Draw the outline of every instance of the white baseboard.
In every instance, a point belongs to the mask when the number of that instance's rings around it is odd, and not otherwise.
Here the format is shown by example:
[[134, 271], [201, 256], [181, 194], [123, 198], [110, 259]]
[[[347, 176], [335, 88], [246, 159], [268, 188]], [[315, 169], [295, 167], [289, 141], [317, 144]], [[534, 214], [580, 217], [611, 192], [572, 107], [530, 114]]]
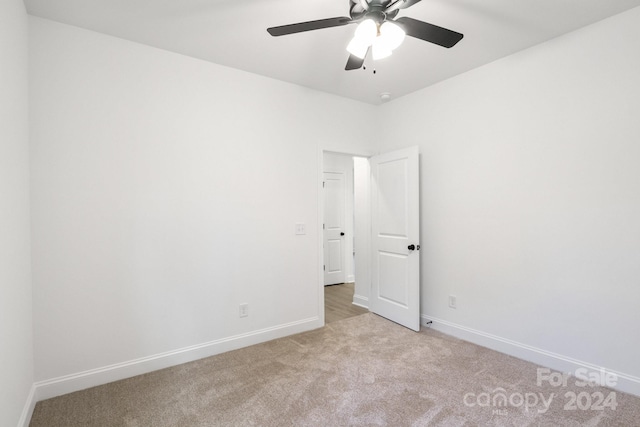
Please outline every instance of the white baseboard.
[[36, 389], [35, 385], [32, 385], [20, 418], [18, 422], [18, 427], [28, 427], [30, 423], [36, 403]]
[[123, 379], [174, 366], [255, 344], [310, 330], [322, 327], [323, 325], [318, 316], [294, 322], [213, 341], [176, 350], [91, 370], [34, 383], [35, 394], [34, 407], [35, 402]]
[[368, 299], [367, 297], [362, 296], [355, 294], [354, 295], [352, 303], [353, 304], [367, 309], [369, 308]]
[[507, 339], [426, 315], [421, 315], [421, 323], [424, 327], [428, 321], [432, 321], [432, 325], [427, 325], [433, 329], [478, 345], [528, 361], [541, 366], [550, 368], [557, 371], [567, 373], [574, 373], [579, 369], [586, 369], [588, 373], [598, 374], [603, 370], [617, 376], [617, 383], [612, 389], [640, 396], [640, 378], [612, 370], [541, 349]]

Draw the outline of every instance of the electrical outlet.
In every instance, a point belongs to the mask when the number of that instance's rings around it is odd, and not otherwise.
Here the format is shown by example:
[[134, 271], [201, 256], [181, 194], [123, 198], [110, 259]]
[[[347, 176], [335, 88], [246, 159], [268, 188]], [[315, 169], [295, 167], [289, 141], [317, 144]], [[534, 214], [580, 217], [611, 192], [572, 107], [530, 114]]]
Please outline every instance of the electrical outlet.
[[452, 295], [449, 295], [449, 307], [453, 309], [457, 309], [457, 300], [456, 296]]
[[241, 304], [239, 307], [239, 317], [248, 317], [248, 304], [244, 303], [246, 304]]

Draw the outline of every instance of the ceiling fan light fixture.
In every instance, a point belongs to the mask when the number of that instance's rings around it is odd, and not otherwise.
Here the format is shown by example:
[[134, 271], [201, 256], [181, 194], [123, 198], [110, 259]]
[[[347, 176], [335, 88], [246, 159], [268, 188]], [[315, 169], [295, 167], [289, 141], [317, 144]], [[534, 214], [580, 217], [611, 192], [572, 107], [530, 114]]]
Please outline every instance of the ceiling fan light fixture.
[[383, 59], [391, 55], [393, 50], [401, 45], [405, 37], [405, 33], [402, 28], [393, 22], [385, 21], [379, 26], [373, 19], [366, 19], [358, 25], [353, 38], [347, 46], [347, 51], [351, 54], [361, 59], [364, 59], [370, 46], [372, 46], [372, 54], [373, 60]]

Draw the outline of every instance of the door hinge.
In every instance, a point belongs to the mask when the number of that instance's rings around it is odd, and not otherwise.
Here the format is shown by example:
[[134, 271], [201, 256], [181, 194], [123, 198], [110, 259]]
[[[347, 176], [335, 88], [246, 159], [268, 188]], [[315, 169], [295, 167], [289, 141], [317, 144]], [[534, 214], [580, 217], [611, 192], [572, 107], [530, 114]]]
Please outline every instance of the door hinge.
[[323, 222], [323, 231], [325, 228], [325, 224]]
[[323, 180], [323, 189], [325, 186], [325, 182]]
[[323, 271], [326, 271], [326, 267], [327, 266], [323, 265]]

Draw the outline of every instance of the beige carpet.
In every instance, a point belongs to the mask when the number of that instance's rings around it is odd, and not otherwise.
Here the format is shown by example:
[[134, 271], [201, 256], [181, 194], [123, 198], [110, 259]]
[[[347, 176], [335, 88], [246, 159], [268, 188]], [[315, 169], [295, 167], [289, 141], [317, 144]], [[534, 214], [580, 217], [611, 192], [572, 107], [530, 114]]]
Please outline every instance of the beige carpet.
[[[546, 381], [542, 386], [536, 385], [537, 367], [535, 365], [429, 330], [415, 333], [370, 313], [338, 321], [323, 328], [37, 403], [31, 426], [640, 426], [640, 399], [620, 392], [614, 394], [617, 405], [614, 411], [609, 404], [602, 411], [593, 405], [601, 393], [604, 398], [613, 392], [604, 388], [578, 387], [572, 377], [566, 386], [551, 387]], [[586, 392], [594, 401], [587, 405], [586, 393], [575, 410], [565, 409], [565, 405], [571, 407], [570, 396]], [[548, 407], [543, 402], [555, 395]], [[538, 396], [538, 403], [534, 405], [533, 395]]]

